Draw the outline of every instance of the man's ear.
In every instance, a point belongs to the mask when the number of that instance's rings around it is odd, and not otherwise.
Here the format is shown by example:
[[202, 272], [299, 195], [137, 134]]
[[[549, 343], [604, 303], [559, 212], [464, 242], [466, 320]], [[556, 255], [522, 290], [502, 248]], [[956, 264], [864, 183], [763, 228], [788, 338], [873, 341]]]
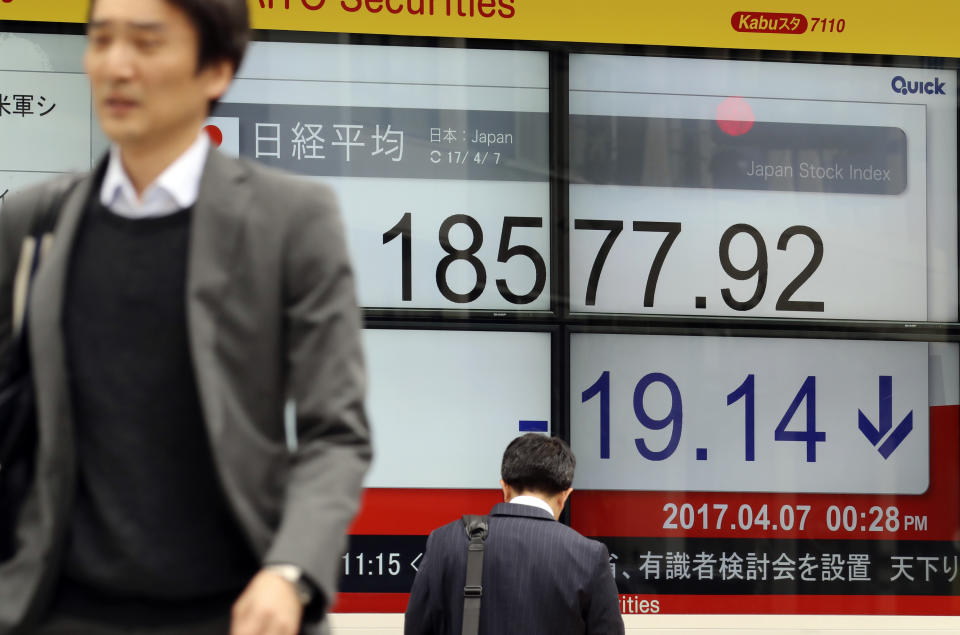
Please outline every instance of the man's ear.
[[233, 64], [227, 58], [215, 61], [211, 61], [198, 72], [204, 77], [205, 83], [204, 89], [208, 100], [211, 101], [218, 100], [226, 94], [234, 75], [235, 70]]
[[509, 485], [502, 479], [500, 479], [501, 488], [503, 492], [504, 498], [504, 502], [508, 502], [517, 495], [517, 494], [510, 485]]
[[558, 505], [561, 510], [565, 507], [566, 502], [573, 491], [572, 487], [562, 492], [558, 496]]

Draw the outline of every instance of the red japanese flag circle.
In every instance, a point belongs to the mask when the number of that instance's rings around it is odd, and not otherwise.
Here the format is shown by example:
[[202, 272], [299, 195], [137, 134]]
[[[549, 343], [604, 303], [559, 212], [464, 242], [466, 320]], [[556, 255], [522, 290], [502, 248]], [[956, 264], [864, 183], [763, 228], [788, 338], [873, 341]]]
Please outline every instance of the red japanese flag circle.
[[212, 124], [205, 126], [204, 130], [209, 136], [214, 147], [220, 147], [223, 142], [223, 133], [221, 129], [215, 125]]

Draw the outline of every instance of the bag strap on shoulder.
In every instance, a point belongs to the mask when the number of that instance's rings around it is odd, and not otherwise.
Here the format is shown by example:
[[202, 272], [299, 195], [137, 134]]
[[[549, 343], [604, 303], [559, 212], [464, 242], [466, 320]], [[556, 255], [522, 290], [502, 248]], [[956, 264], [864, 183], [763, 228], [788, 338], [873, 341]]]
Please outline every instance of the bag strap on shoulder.
[[489, 516], [469, 515], [464, 515], [462, 519], [467, 537], [469, 541], [468, 548], [466, 576], [464, 591], [464, 603], [462, 629], [462, 635], [478, 635], [481, 603], [483, 594], [482, 575], [482, 570], [484, 551], [484, 544], [489, 532]]
[[15, 336], [19, 336], [25, 323], [29, 294], [35, 274], [42, 260], [49, 253], [53, 240], [53, 233], [66, 200], [83, 177], [79, 174], [70, 174], [49, 184], [40, 200], [37, 213], [34, 217], [28, 233], [23, 239], [20, 256], [14, 278], [12, 312], [13, 332]]

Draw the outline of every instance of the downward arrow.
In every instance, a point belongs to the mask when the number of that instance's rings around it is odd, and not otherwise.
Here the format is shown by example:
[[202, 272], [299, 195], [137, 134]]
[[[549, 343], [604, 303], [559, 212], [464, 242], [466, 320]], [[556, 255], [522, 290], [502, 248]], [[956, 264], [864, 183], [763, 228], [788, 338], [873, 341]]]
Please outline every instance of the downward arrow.
[[877, 449], [886, 461], [913, 429], [912, 410], [907, 414], [888, 437], [893, 426], [892, 403], [892, 376], [879, 376], [879, 414], [878, 425], [874, 426], [870, 419], [859, 409], [859, 429], [875, 448], [886, 435], [886, 439]]

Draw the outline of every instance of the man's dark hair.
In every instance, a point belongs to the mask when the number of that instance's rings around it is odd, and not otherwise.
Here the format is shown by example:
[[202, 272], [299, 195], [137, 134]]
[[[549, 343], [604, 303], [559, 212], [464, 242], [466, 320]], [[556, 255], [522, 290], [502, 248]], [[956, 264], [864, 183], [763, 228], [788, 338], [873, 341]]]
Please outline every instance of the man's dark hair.
[[250, 37], [249, 15], [246, 0], [165, 0], [170, 4], [177, 7], [187, 15], [197, 31], [199, 39], [198, 70], [211, 63], [226, 59], [231, 63], [235, 72], [240, 68]]
[[568, 445], [561, 439], [534, 433], [529, 433], [513, 439], [504, 452], [501, 469], [501, 478], [508, 485], [519, 492], [535, 492], [551, 496], [558, 494], [570, 488], [573, 482], [576, 460]]
[[[165, 0], [168, 4], [178, 8], [185, 13], [197, 32], [198, 38], [198, 71], [212, 63], [226, 59], [231, 63], [235, 73], [241, 64], [250, 38], [249, 13], [246, 0]], [[88, 20], [93, 11], [96, 0], [90, 3], [90, 14]]]

